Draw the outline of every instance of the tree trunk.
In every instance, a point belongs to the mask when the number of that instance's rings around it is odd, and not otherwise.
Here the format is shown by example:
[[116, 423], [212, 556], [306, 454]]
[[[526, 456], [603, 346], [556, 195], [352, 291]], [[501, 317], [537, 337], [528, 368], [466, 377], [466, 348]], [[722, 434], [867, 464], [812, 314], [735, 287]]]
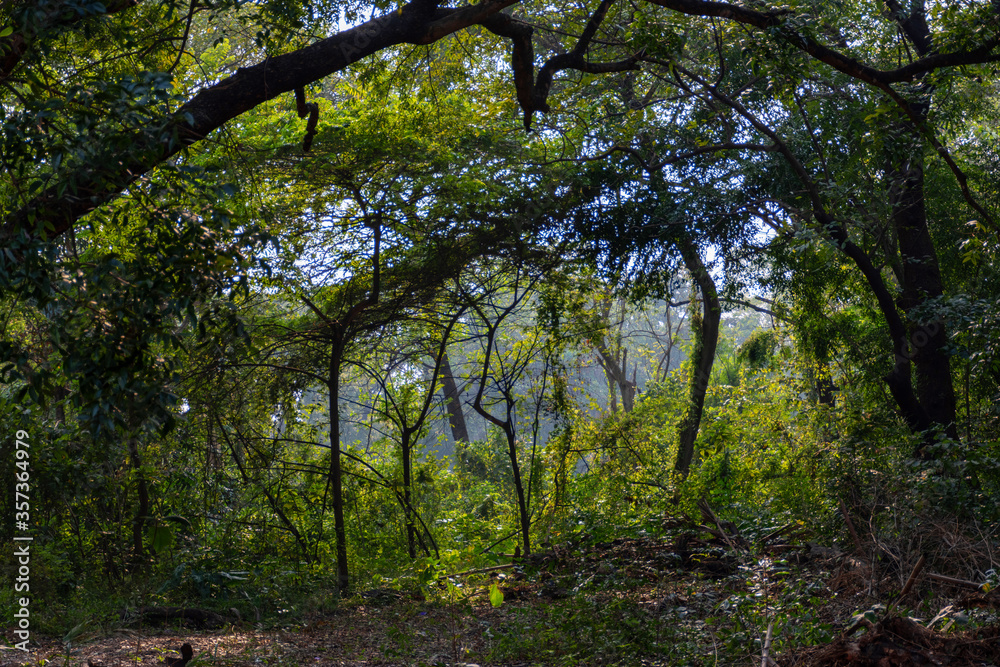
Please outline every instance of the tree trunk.
[[[215, 84], [199, 88], [197, 93], [178, 108], [171, 110], [171, 117], [153, 118], [147, 130], [137, 132], [120, 158], [96, 170], [88, 164], [38, 193], [21, 208], [6, 215], [0, 225], [0, 241], [7, 242], [21, 233], [34, 237], [43, 227], [34, 220], [44, 221], [45, 235], [51, 239], [63, 234], [79, 219], [127, 188], [149, 170], [204, 138], [227, 122], [276, 97], [321, 80], [372, 54], [401, 44], [431, 44], [454, 32], [481, 23], [511, 4], [512, 0], [491, 1], [455, 8], [437, 7], [437, 3], [410, 3], [356, 26], [288, 53], [265, 58], [259, 63], [237, 69], [235, 73]], [[0, 61], [0, 79], [10, 72], [21, 55], [15, 52]], [[493, 23], [511, 23], [509, 16], [500, 15]]]
[[416, 530], [413, 517], [411, 486], [412, 482], [412, 448], [410, 442], [410, 434], [405, 428], [402, 434], [401, 450], [403, 473], [403, 502], [404, 518], [406, 529], [408, 554], [411, 560], [416, 559]]
[[676, 241], [686, 267], [691, 274], [702, 296], [703, 312], [700, 318], [696, 314], [691, 323], [692, 333], [695, 338], [690, 361], [689, 397], [687, 408], [678, 428], [678, 451], [674, 470], [687, 477], [694, 455], [695, 444], [699, 428], [717, 346], [721, 316], [721, 308], [715, 284], [700, 257], [693, 241], [685, 235]]
[[441, 369], [440, 373], [445, 401], [445, 406], [449, 416], [449, 423], [455, 443], [469, 441], [468, 429], [462, 408], [460, 394], [450, 364], [446, 350], [441, 356]]
[[530, 520], [520, 468], [517, 458], [517, 452], [515, 435], [512, 427], [504, 430], [508, 443], [508, 453], [512, 468], [514, 484], [517, 498], [520, 524], [523, 555], [527, 556], [531, 554], [530, 539]]
[[335, 525], [335, 546], [337, 566], [338, 588], [342, 596], [349, 591], [350, 584], [347, 554], [346, 528], [342, 482], [342, 465], [340, 447], [339, 389], [341, 368], [344, 349], [343, 332], [339, 332], [332, 344], [328, 381], [330, 424], [330, 441], [331, 457], [328, 483], [332, 493]]
[[832, 408], [836, 406], [836, 393], [837, 387], [830, 375], [828, 367], [828, 363], [824, 362], [818, 371], [823, 374], [816, 379], [815, 386], [817, 395], [817, 399], [820, 404], [829, 406]]
[[490, 423], [501, 429], [506, 438], [508, 446], [508, 454], [511, 465], [518, 506], [519, 521], [524, 555], [530, 554], [530, 522], [522, 477], [517, 456], [516, 437], [516, 415], [514, 409], [515, 403], [513, 381], [509, 375], [503, 380], [495, 379], [503, 395], [505, 407], [505, 418], [501, 419], [490, 413], [482, 404], [489, 370], [490, 359], [494, 349], [495, 339], [498, 330], [505, 317], [512, 312], [518, 300], [514, 301], [495, 322], [487, 323], [487, 341], [482, 369], [479, 378], [479, 387], [472, 405], [474, 410]]
[[143, 530], [148, 520], [149, 514], [149, 497], [146, 479], [143, 473], [137, 438], [132, 437], [128, 438], [128, 449], [131, 466], [136, 475], [137, 495], [138, 506], [133, 521], [133, 533], [132, 537], [133, 545], [133, 557], [136, 563], [141, 563], [145, 555], [143, 543]]
[[615, 355], [610, 351], [603, 341], [597, 342], [598, 360], [607, 377], [611, 399], [610, 404], [611, 412], [617, 412], [614, 390], [617, 388], [622, 398], [622, 407], [625, 413], [631, 413], [634, 406], [634, 399], [637, 392], [637, 384], [634, 377], [630, 381], [627, 372], [628, 368], [627, 353], [627, 348], [622, 348], [622, 360], [620, 365]]
[[912, 364], [913, 376], [913, 388], [921, 412], [916, 417], [917, 429], [926, 433], [916, 452], [918, 456], [925, 455], [924, 447], [935, 439], [934, 429], [941, 429], [948, 437], [957, 438], [956, 421], [956, 402], [950, 368], [950, 359], [944, 349], [948, 339], [941, 321], [917, 322], [911, 315], [914, 308], [942, 295], [944, 291], [939, 264], [928, 227], [924, 196], [924, 177], [922, 160], [916, 156], [908, 165], [903, 165], [894, 175], [897, 180], [893, 189], [892, 218], [898, 239], [902, 268], [902, 293], [899, 303], [906, 317], [907, 339], [904, 350]]
[[[889, 172], [893, 227], [898, 241], [903, 292], [898, 302], [906, 317], [906, 339], [900, 347], [912, 363], [912, 388], [920, 412], [907, 418], [911, 428], [925, 434], [914, 453], [919, 457], [927, 456], [926, 446], [934, 441], [937, 429], [957, 440], [956, 402], [948, 355], [945, 350], [947, 335], [941, 320], [919, 322], [910, 314], [917, 307], [944, 294], [944, 288], [939, 263], [927, 221], [922, 135], [918, 125], [927, 121], [933, 87], [922, 81], [914, 93], [916, 101], [909, 104], [911, 116], [899, 123], [903, 136], [912, 142], [910, 150], [892, 156]], [[896, 21], [920, 57], [931, 55], [934, 49], [933, 40], [926, 18], [923, 1], [904, 6], [894, 1], [886, 4], [892, 10]], [[904, 378], [892, 378], [891, 382], [899, 383]]]

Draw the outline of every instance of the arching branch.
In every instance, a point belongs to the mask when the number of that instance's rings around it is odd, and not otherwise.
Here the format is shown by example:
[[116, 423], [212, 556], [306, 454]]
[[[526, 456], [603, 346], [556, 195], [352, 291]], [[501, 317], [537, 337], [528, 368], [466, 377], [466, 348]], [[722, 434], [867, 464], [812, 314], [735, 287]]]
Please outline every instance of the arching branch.
[[201, 140], [230, 120], [273, 98], [324, 78], [367, 56], [399, 44], [427, 44], [459, 30], [478, 23], [519, 0], [484, 0], [478, 4], [455, 9], [439, 9], [423, 0], [416, 0], [401, 8], [292, 52], [267, 59], [254, 66], [240, 69], [233, 75], [200, 91], [179, 109], [172, 119], [158, 119], [135, 134], [132, 151], [119, 162], [98, 174], [87, 165], [69, 176], [70, 189], [63, 180], [46, 188], [8, 216], [0, 228], [0, 243], [20, 235], [57, 237], [69, 230], [79, 218], [112, 199], [152, 168]]
[[894, 83], [910, 82], [927, 73], [941, 68], [1000, 61], [1000, 53], [994, 53], [1000, 44], [1000, 25], [995, 26], [991, 36], [984, 40], [979, 47], [951, 53], [931, 54], [892, 70], [882, 70], [871, 66], [818, 42], [810, 36], [803, 34], [790, 25], [787, 20], [793, 13], [789, 10], [760, 11], [728, 3], [703, 0], [648, 0], [653, 4], [689, 15], [724, 18], [746, 25], [766, 30], [773, 29], [790, 44], [820, 61], [856, 79], [881, 87]]

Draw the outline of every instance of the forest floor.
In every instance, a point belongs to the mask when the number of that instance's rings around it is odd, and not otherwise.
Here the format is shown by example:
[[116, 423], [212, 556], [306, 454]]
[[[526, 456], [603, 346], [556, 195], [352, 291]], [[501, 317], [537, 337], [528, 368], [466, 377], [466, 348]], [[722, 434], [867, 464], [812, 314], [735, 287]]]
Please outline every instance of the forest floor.
[[[507, 568], [441, 580], [439, 589], [429, 596], [386, 589], [365, 592], [326, 611], [307, 613], [284, 625], [235, 624], [213, 632], [185, 628], [181, 620], [156, 628], [125, 627], [105, 637], [78, 637], [70, 647], [58, 640], [40, 640], [30, 654], [8, 649], [0, 651], [0, 665], [52, 665], [106, 667], [153, 665], [176, 653], [184, 640], [196, 651], [190, 667], [218, 666], [344, 665], [651, 665], [704, 667], [722, 665], [799, 667], [943, 665], [949, 667], [1000, 667], [1000, 594], [979, 592], [918, 567], [907, 571], [795, 538], [805, 532], [796, 527], [750, 542], [730, 526], [673, 522], [661, 535], [624, 537], [604, 542], [589, 539], [545, 548]], [[496, 607], [489, 600], [490, 584], [496, 582], [505, 599]], [[914, 571], [913, 584], [905, 596], [898, 595]]]

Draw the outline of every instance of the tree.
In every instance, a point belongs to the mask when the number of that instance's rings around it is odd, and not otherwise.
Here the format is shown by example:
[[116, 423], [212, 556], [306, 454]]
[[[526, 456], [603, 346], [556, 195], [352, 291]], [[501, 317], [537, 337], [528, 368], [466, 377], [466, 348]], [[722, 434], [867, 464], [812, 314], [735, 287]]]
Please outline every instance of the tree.
[[[918, 453], [925, 456], [936, 432], [955, 437], [955, 403], [944, 324], [927, 311], [949, 294], [935, 229], [927, 216], [927, 165], [947, 170], [969, 213], [993, 231], [996, 217], [978, 196], [984, 186], [949, 147], [934, 107], [975, 80], [959, 77], [961, 68], [989, 81], [990, 65], [999, 59], [1000, 29], [995, 3], [939, 6], [886, 2], [887, 11], [875, 17], [863, 6], [802, 2], [791, 8], [755, 8], [702, 0], [658, 0], [630, 8], [605, 0], [587, 11], [565, 11], [506, 0], [453, 8], [422, 0], [398, 6], [378, 5], [382, 15], [328, 37], [317, 36], [336, 29], [325, 7], [281, 2], [241, 10], [229, 2], [184, 10], [171, 3], [83, 3], [52, 12], [36, 1], [5, 6], [0, 77], [5, 83], [3, 221], [0, 225], [0, 278], [7, 293], [65, 321], [47, 332], [60, 355], [39, 366], [25, 347], [5, 341], [6, 379], [26, 383], [25, 393], [38, 400], [61, 386], [59, 374], [88, 377], [71, 399], [112, 426], [110, 402], [129, 394], [149, 397], [149, 412], [166, 428], [171, 418], [169, 373], [149, 345], [159, 338], [167, 346], [178, 323], [197, 320], [207, 296], [183, 294], [211, 284], [210, 296], [231, 295], [253, 269], [266, 239], [251, 225], [234, 225], [222, 204], [237, 191], [221, 177], [220, 127], [233, 130], [276, 97], [295, 92], [297, 124], [313, 149], [326, 138], [317, 126], [323, 105], [306, 95], [306, 88], [356, 63], [410, 44], [435, 45], [460, 30], [479, 48], [510, 47], [513, 88], [526, 128], [540, 125], [540, 112], [554, 119], [561, 108], [600, 109], [611, 100], [621, 109], [604, 117], [629, 120], [592, 143], [585, 127], [577, 137], [588, 160], [619, 146], [614, 133], [631, 143], [643, 124], [667, 126], [650, 108], [668, 88], [695, 106], [662, 112], [706, 129], [704, 145], [674, 144], [673, 163], [702, 167], [720, 150], [782, 158], [797, 184], [782, 213], [839, 248], [863, 276], [888, 330], [885, 349], [893, 357], [885, 378], [900, 414], [912, 430], [927, 434]], [[898, 276], [886, 281], [878, 258], [839, 210], [838, 186], [805, 158], [792, 136], [830, 147], [845, 136], [818, 137], [807, 129], [788, 134], [760, 101], [767, 82], [784, 95], [783, 119], [804, 99], [797, 83], [818, 78], [889, 119], [877, 170], [887, 181]], [[240, 45], [247, 65], [189, 85], [173, 75], [187, 66], [187, 50], [209, 21], [217, 21], [231, 37], [253, 24], [257, 35]], [[170, 279], [149, 284], [135, 275], [159, 275], [148, 257], [171, 257]], [[489, 60], [464, 66], [478, 84], [497, 76]], [[95, 294], [105, 303], [129, 292], [114, 308], [88, 308]], [[103, 340], [85, 332], [110, 326], [115, 330]], [[127, 380], [125, 388], [109, 378], [109, 367]], [[525, 18], [501, 11], [517, 3]], [[806, 109], [802, 123], [816, 118]]]
[[[327, 403], [329, 467], [321, 515], [329, 504], [333, 511], [339, 588], [345, 593], [350, 587], [343, 456], [370, 470], [370, 464], [349, 454], [343, 438], [343, 375], [348, 366], [364, 367], [382, 384], [383, 412], [400, 426], [403, 481], [397, 499], [403, 510], [410, 556], [416, 555], [418, 517], [412, 495], [413, 450], [431, 410], [437, 372], [416, 410], [405, 398], [407, 389], [376, 370], [371, 357], [381, 351], [378, 341], [399, 340], [420, 330], [411, 326], [441, 305], [444, 288], [478, 257], [505, 252], [513, 242], [506, 198], [480, 185], [492, 166], [483, 146], [499, 151], [505, 147], [495, 128], [455, 123], [471, 107], [468, 101], [450, 94], [433, 107], [415, 90], [404, 85], [389, 89], [392, 78], [375, 74], [362, 81], [343, 82], [320, 99], [325, 113], [336, 122], [316, 130], [320, 139], [307, 153], [287, 144], [273, 145], [283, 119], [272, 114], [249, 114], [237, 137], [259, 157], [254, 169], [274, 233], [285, 241], [270, 258], [271, 273], [259, 275], [253, 285], [275, 305], [269, 321], [258, 322], [256, 332], [276, 358], [264, 361], [280, 371], [299, 376], [298, 384], [321, 389]], [[446, 333], [433, 357], [442, 360], [452, 325], [441, 325]], [[420, 342], [406, 341], [399, 349], [408, 349]], [[419, 156], [401, 162], [399, 155]], [[456, 137], [469, 139], [451, 144]]]
[[688, 473], [695, 453], [695, 443], [701, 423], [705, 400], [716, 354], [722, 310], [714, 280], [699, 255], [698, 250], [691, 239], [681, 236], [677, 242], [679, 249], [693, 282], [701, 296], [702, 312], [697, 311], [697, 300], [692, 298], [692, 308], [691, 327], [692, 343], [689, 361], [689, 387], [688, 404], [678, 426], [678, 446], [675, 470], [685, 477]]
[[594, 331], [591, 339], [596, 349], [599, 363], [607, 377], [611, 411], [617, 410], [616, 389], [620, 393], [623, 410], [627, 413], [632, 411], [638, 387], [636, 382], [637, 362], [633, 361], [634, 366], [631, 380], [628, 374], [628, 347], [623, 346], [622, 331], [625, 319], [625, 304], [620, 302], [620, 310], [615, 319], [611, 319], [612, 300], [610, 295], [605, 295], [600, 304], [600, 318], [606, 324], [602, 331]]
[[[848, 34], [847, 16], [831, 13], [820, 19], [761, 15], [739, 8], [708, 3], [688, 3], [685, 12], [708, 12], [787, 36], [791, 25], [800, 30], [800, 41], [776, 52], [757, 52], [759, 41], [731, 29], [706, 24], [708, 39], [656, 43], [664, 26], [640, 24], [633, 34], [647, 34], [644, 61], [658, 66], [626, 79], [617, 101], [595, 111], [606, 123], [593, 119], [582, 160], [608, 160], [618, 153], [630, 157], [648, 174], [668, 173], [669, 194], [697, 207], [694, 189], [719, 188], [728, 217], [738, 212], [742, 220], [731, 225], [743, 250], [759, 248], [751, 230], [762, 222], [773, 227], [775, 247], [808, 234], [834, 246], [853, 263], [887, 328], [882, 359], [890, 358], [883, 376], [900, 415], [914, 433], [924, 434], [916, 454], [926, 457], [938, 434], [955, 437], [955, 410], [944, 323], [928, 310], [946, 292], [926, 211], [928, 196], [923, 187], [925, 148], [932, 148], [953, 178], [951, 184], [971, 211], [993, 219], [975, 197], [966, 176], [932, 128], [927, 95], [935, 88], [920, 83], [891, 87], [904, 79], [923, 80], [930, 62], [943, 63], [928, 46], [932, 37], [921, 2], [904, 9], [891, 2], [888, 15], [905, 40], [928, 47], [916, 50], [924, 64], [889, 72], [842, 59], [816, 41], [815, 34]], [[640, 223], [630, 228], [622, 221], [596, 222], [608, 231], [594, 233], [594, 217], [588, 217], [589, 235], [635, 266], [651, 265], [648, 255], [639, 260], [633, 248], [645, 253], [659, 240], [651, 231], [646, 214], [633, 210]], [[844, 119], [843, 103], [849, 99], [859, 122], [876, 107], [875, 116], [891, 120], [886, 133], [876, 128], [880, 153], [863, 164], [844, 149], [855, 143], [830, 121]], [[881, 227], [882, 239], [874, 244], [866, 222], [884, 210], [878, 196], [884, 196], [890, 226]], [[875, 193], [848, 192], [850, 176], [868, 169], [865, 184], [882, 179]], [[729, 255], [734, 244], [698, 230], [696, 238]], [[679, 207], [662, 201], [648, 205], [668, 208], [665, 224], [680, 224]], [[872, 50], [884, 34], [870, 33], [861, 43]], [[893, 268], [899, 288], [880, 271], [882, 264]], [[861, 210], [863, 223], [852, 220], [843, 207]], [[989, 32], [997, 28], [995, 9], [980, 8], [991, 17]], [[956, 37], [940, 30], [932, 39], [946, 41]], [[647, 83], [648, 94], [635, 93], [636, 81]], [[578, 105], [595, 91], [583, 89], [575, 100]], [[630, 111], [640, 111], [635, 122], [627, 123]], [[633, 188], [626, 196], [633, 201], [640, 199]], [[872, 159], [883, 173], [872, 174]], [[633, 185], [608, 187], [622, 192]], [[960, 33], [969, 26], [949, 25]], [[982, 51], [983, 62], [996, 59]], [[833, 65], [833, 73], [816, 62]], [[950, 234], [944, 227], [936, 235]]]
[[481, 365], [475, 381], [477, 386], [472, 408], [490, 423], [500, 429], [506, 441], [508, 458], [511, 468], [518, 513], [522, 553], [526, 556], [531, 553], [530, 528], [530, 501], [531, 481], [525, 484], [519, 459], [518, 414], [519, 399], [517, 386], [524, 378], [528, 367], [540, 351], [540, 341], [534, 337], [518, 340], [503, 340], [502, 327], [510, 324], [525, 307], [544, 271], [527, 265], [522, 259], [511, 266], [501, 266], [478, 285], [476, 290], [467, 296], [468, 307], [477, 316], [474, 324], [482, 350]]
[[461, 392], [449, 359], [447, 349], [443, 349], [437, 360], [440, 366], [443, 398], [453, 439], [456, 443], [469, 442], [469, 434], [461, 399]]
[[[464, 313], [464, 308], [460, 307], [452, 312], [438, 313], [429, 308], [422, 313], [412, 315], [411, 330], [402, 332], [401, 336], [382, 336], [375, 353], [381, 353], [386, 359], [385, 369], [378, 369], [366, 364], [367, 372], [377, 385], [381, 400], [375, 399], [384, 406], [378, 411], [397, 428], [402, 472], [402, 491], [399, 499], [403, 509], [406, 530], [408, 555], [412, 559], [416, 557], [416, 543], [419, 537], [425, 553], [429, 556], [429, 550], [418, 533], [416, 524], [418, 516], [414, 498], [413, 463], [415, 449], [426, 428], [439, 382], [445, 370], [446, 351], [453, 330]], [[429, 378], [422, 382], [412, 377], [421, 366], [422, 357], [429, 357], [432, 361]], [[420, 329], [431, 329], [427, 335], [421, 335]], [[396, 321], [395, 328], [400, 329], [402, 323]]]
[[[85, 164], [72, 165], [61, 177], [42, 168], [40, 173], [57, 181], [37, 194], [20, 195], [19, 206], [7, 208], [2, 238], [10, 240], [41, 235], [51, 239], [68, 231], [77, 220], [118, 193], [155, 166], [202, 139], [228, 121], [277, 96], [300, 89], [370, 55], [399, 44], [427, 44], [479, 23], [513, 42], [513, 65], [519, 101], [526, 115], [527, 126], [534, 111], [546, 111], [554, 73], [571, 68], [592, 74], [634, 69], [637, 57], [606, 65], [589, 64], [584, 57], [614, 0], [604, 0], [592, 15], [572, 50], [549, 58], [535, 79], [530, 26], [499, 11], [516, 3], [512, 0], [491, 1], [460, 8], [441, 8], [433, 1], [411, 2], [353, 28], [289, 52], [268, 58], [194, 94], [173, 113], [166, 104], [153, 108], [153, 121], [144, 127], [127, 128], [132, 140], [106, 172], [92, 176]], [[699, 0], [660, 0], [654, 4], [683, 14], [723, 18], [768, 32], [777, 41], [797, 49], [847, 75], [886, 92], [906, 109], [917, 114], [913, 121], [919, 127], [921, 112], [892, 90], [891, 84], [912, 81], [938, 69], [996, 61], [999, 41], [996, 9], [987, 5], [971, 8], [955, 22], [961, 31], [951, 37], [957, 48], [936, 52], [921, 2], [908, 13], [894, 2], [889, 3], [890, 12], [920, 56], [904, 66], [884, 70], [848, 56], [819, 41], [814, 29], [822, 26], [822, 14], [814, 19], [785, 9], [760, 11], [724, 3]], [[61, 35], [104, 16], [126, 14], [132, 3], [81, 5], [63, 14], [36, 13], [35, 3], [25, 3], [11, 11], [13, 23], [24, 27], [3, 37], [6, 55], [0, 74], [9, 79], [46, 51], [46, 46]], [[970, 30], [977, 20], [988, 26], [983, 30]], [[149, 87], [141, 84], [135, 92], [148, 95]], [[64, 180], [74, 186], [70, 193], [60, 182]], [[232, 5], [223, 4], [219, 11], [232, 11]]]

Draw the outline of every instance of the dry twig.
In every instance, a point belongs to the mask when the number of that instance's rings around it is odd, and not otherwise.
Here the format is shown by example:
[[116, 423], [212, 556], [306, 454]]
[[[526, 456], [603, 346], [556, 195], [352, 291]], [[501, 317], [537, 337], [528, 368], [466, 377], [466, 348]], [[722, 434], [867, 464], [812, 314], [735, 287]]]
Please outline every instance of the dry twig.
[[765, 640], [763, 646], [762, 652], [761, 667], [771, 667], [777, 663], [769, 656], [773, 635], [773, 628], [774, 622], [773, 620], [768, 624]]
[[845, 522], [859, 555], [863, 554], [863, 546], [843, 499], [840, 499], [840, 510], [844, 518]]

